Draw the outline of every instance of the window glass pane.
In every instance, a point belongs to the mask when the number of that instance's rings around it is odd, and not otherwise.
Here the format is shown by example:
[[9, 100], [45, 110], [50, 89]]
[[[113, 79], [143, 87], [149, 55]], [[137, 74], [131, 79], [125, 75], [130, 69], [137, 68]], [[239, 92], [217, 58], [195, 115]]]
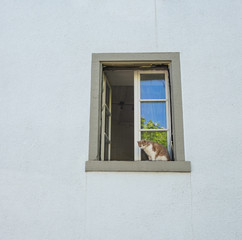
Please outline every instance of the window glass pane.
[[108, 83], [106, 83], [106, 104], [108, 107], [109, 109], [110, 105], [109, 107], [110, 101], [110, 89]]
[[166, 98], [165, 89], [165, 74], [141, 74], [140, 77], [141, 78], [140, 85], [141, 95], [141, 99], [164, 99]]
[[104, 150], [104, 160], [108, 160], [108, 155], [109, 145], [106, 141], [105, 143]]
[[109, 116], [107, 111], [106, 109], [105, 116], [105, 132], [107, 135], [108, 137], [109, 135]]
[[143, 140], [147, 140], [159, 143], [166, 147], [167, 147], [167, 132], [141, 132], [141, 139]]
[[164, 102], [150, 102], [146, 103], [142, 102], [141, 105], [141, 129], [158, 129], [167, 128], [166, 115], [166, 103]]

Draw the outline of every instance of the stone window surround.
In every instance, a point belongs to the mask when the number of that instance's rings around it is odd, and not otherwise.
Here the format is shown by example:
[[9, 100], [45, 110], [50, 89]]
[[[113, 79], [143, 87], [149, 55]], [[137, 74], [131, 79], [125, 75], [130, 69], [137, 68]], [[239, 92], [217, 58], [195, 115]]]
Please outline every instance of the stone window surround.
[[[181, 84], [180, 67], [180, 54], [177, 52], [163, 52], [161, 53], [92, 53], [91, 92], [90, 119], [89, 146], [89, 158], [86, 162], [86, 172], [94, 171], [115, 172], [191, 172], [191, 162], [185, 161], [184, 146], [183, 121]], [[102, 69], [103, 65], [107, 64], [115, 66], [119, 66], [125, 64], [136, 64], [138, 63], [151, 63], [168, 64], [169, 66], [171, 90], [172, 114], [173, 142], [174, 161], [101, 161], [98, 158], [99, 154], [100, 134], [100, 123], [101, 105], [100, 101], [101, 97], [101, 91]]]

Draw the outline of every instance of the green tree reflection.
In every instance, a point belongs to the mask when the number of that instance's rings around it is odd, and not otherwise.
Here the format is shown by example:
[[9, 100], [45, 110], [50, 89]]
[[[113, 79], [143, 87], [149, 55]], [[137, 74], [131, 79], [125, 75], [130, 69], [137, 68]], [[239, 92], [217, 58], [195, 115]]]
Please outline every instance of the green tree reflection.
[[[143, 139], [159, 143], [166, 147], [167, 147], [167, 132], [160, 132], [156, 131], [158, 132], [141, 132], [141, 139]], [[157, 123], [155, 123], [151, 120], [149, 120], [145, 125], [145, 121], [146, 122], [144, 117], [141, 117], [141, 129], [160, 129], [164, 128], [162, 127]]]

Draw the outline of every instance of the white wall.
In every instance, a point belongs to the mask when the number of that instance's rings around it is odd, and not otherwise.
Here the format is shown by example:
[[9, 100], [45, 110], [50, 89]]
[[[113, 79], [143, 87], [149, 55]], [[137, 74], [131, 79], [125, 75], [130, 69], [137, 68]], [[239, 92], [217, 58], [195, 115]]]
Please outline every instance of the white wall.
[[[237, 240], [242, 239], [242, 146], [242, 119], [241, 42], [242, 38], [241, 23], [242, 5], [240, 0], [200, 1], [169, 1], [163, 0], [149, 1], [127, 0], [123, 1], [111, 0], [99, 1], [69, 0], [55, 1], [3, 0], [0, 4], [0, 129], [0, 239], [7, 240], [55, 240], [67, 239], [110, 240], [117, 239], [144, 240], [149, 239], [179, 240], [204, 239]], [[186, 159], [192, 163], [192, 173], [85, 173], [84, 166], [88, 156], [89, 110], [91, 67], [91, 52], [165, 52], [177, 51], [181, 53], [181, 66]]]

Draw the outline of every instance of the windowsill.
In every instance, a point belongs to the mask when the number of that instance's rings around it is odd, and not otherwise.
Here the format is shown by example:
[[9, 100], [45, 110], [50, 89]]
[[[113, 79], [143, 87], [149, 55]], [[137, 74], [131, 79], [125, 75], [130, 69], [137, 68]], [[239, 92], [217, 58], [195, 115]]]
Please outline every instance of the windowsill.
[[86, 162], [85, 171], [88, 172], [191, 172], [191, 165], [189, 161], [88, 161]]

